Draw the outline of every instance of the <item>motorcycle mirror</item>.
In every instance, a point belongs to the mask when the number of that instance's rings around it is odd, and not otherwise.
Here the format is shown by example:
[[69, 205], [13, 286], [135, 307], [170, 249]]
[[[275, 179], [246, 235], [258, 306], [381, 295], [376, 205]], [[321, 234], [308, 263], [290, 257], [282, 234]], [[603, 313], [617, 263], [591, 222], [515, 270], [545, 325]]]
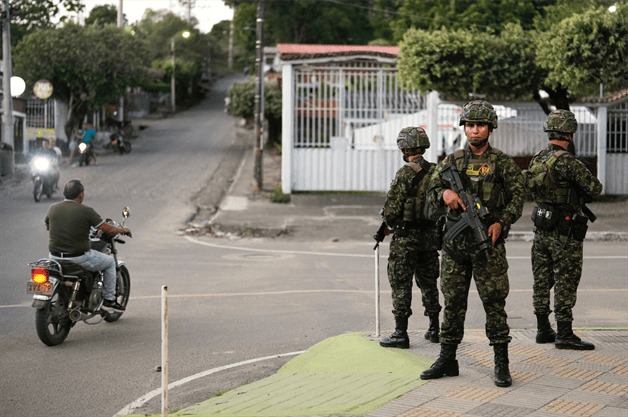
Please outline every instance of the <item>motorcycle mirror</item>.
[[122, 211], [122, 214], [125, 219], [129, 217], [130, 215], [130, 208], [128, 207], [124, 207]]

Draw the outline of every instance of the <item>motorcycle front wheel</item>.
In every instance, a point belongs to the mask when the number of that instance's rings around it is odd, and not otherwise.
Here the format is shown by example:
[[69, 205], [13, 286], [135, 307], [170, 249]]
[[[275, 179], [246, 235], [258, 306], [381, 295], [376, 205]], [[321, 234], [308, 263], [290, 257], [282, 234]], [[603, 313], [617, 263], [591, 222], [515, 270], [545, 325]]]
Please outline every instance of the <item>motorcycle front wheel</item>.
[[36, 311], [36, 328], [38, 336], [43, 343], [49, 346], [54, 346], [63, 343], [68, 335], [71, 328], [71, 322], [67, 310], [69, 298], [67, 292], [57, 288], [50, 301], [47, 306]]
[[[117, 272], [116, 285], [116, 299], [122, 306], [126, 307], [128, 303], [130, 295], [131, 284], [130, 283], [130, 275], [126, 266], [122, 265]], [[104, 318], [105, 321], [110, 322], [114, 322], [118, 320], [123, 313], [121, 312], [116, 312], [114, 313], [108, 313]]]
[[125, 140], [123, 148], [123, 152], [126, 154], [130, 153], [132, 149], [131, 143]]
[[39, 179], [35, 181], [33, 195], [34, 193], [34, 198], [35, 202], [39, 202], [43, 193], [43, 180]]

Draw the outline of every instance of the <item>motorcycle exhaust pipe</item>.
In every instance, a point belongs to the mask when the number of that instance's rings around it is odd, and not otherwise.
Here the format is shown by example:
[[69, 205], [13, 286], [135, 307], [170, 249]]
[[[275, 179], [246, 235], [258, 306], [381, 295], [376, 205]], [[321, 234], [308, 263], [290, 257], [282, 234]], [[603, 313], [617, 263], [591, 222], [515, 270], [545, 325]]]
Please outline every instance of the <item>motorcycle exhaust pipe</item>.
[[77, 322], [83, 319], [83, 316], [87, 316], [85, 314], [81, 312], [77, 309], [70, 310], [69, 317], [73, 322]]
[[84, 313], [77, 309], [70, 310], [69, 317], [73, 322], [84, 321], [90, 319], [96, 316], [97, 315], [101, 315], [99, 316], [104, 317], [108, 314], [107, 312], [103, 310], [99, 310], [93, 313], [88, 314]]

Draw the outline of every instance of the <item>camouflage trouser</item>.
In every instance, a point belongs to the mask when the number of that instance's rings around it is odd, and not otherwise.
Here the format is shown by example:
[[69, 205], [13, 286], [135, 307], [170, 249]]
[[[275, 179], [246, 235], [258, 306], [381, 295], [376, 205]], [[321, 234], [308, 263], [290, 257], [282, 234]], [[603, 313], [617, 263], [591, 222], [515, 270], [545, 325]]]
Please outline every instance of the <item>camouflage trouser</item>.
[[443, 323], [440, 334], [440, 343], [445, 344], [458, 344], [462, 341], [464, 334], [464, 323], [466, 314], [470, 284], [473, 277], [486, 314], [485, 330], [491, 345], [510, 342], [509, 329], [505, 307], [506, 301], [509, 291], [509, 283], [507, 273], [508, 265], [504, 243], [497, 243], [491, 253], [490, 260], [486, 262], [479, 257], [474, 239], [471, 232], [464, 232], [457, 237], [453, 243], [446, 238], [442, 259], [441, 280], [441, 288], [445, 302]]
[[554, 286], [554, 305], [556, 321], [573, 322], [572, 310], [576, 303], [577, 289], [581, 278], [583, 261], [583, 243], [571, 238], [567, 240], [563, 237], [559, 237], [556, 231], [542, 231], [537, 228], [531, 252], [534, 279], [533, 290], [533, 305], [535, 314], [548, 315], [552, 312], [550, 305], [550, 291]]
[[439, 273], [439, 256], [437, 250], [423, 250], [426, 246], [426, 238], [415, 230], [410, 230], [407, 237], [394, 236], [391, 243], [388, 264], [388, 277], [392, 291], [393, 308], [392, 312], [395, 317], [408, 317], [412, 315], [411, 303], [412, 299], [413, 275], [417, 284], [421, 291], [425, 316], [439, 313], [441, 309], [437, 284]]

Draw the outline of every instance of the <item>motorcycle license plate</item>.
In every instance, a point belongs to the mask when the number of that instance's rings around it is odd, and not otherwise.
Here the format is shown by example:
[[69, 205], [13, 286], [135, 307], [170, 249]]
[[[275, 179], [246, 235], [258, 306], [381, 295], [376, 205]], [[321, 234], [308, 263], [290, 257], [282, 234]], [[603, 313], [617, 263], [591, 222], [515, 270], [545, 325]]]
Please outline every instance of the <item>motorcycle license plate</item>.
[[40, 283], [28, 282], [27, 285], [27, 293], [30, 294], [44, 295], [48, 296], [52, 295], [53, 287], [53, 283], [49, 282], [38, 284]]

